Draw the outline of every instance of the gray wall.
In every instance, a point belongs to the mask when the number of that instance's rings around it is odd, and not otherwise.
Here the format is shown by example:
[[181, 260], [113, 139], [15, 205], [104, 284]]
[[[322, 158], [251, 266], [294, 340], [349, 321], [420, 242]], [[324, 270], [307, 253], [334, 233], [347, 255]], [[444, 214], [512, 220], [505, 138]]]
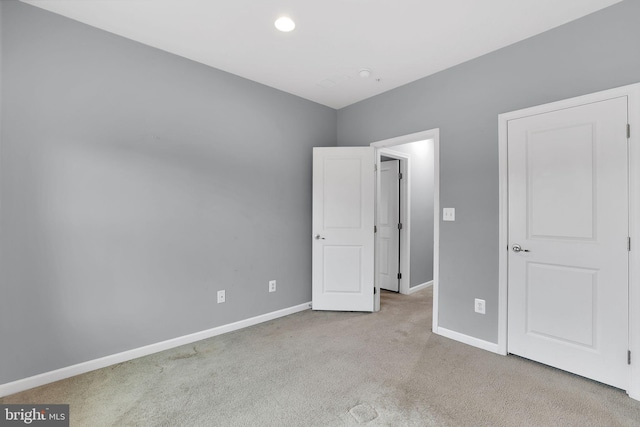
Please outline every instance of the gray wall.
[[[640, 37], [640, 0], [627, 0], [604, 10], [495, 52], [345, 108], [338, 111], [338, 146], [366, 145], [371, 142], [440, 127], [440, 207], [456, 207], [456, 222], [440, 222], [440, 275], [439, 326], [490, 342], [497, 342], [498, 252], [498, 114], [640, 81], [640, 56], [638, 48]], [[487, 315], [473, 313], [473, 298], [486, 299]]]
[[433, 174], [434, 156], [433, 140], [409, 143], [390, 147], [391, 150], [408, 154], [411, 160], [410, 173], [411, 208], [410, 248], [411, 252], [410, 259], [411, 270], [410, 279], [410, 287], [414, 287], [433, 280], [434, 198], [434, 178]]
[[[303, 303], [311, 301], [311, 147], [335, 145], [337, 111], [125, 39], [21, 3], [1, 1], [2, 93], [0, 187], [1, 194], [0, 245], [0, 384]], [[216, 291], [226, 289], [227, 303], [216, 304]], [[277, 293], [267, 293], [270, 278], [278, 281]]]

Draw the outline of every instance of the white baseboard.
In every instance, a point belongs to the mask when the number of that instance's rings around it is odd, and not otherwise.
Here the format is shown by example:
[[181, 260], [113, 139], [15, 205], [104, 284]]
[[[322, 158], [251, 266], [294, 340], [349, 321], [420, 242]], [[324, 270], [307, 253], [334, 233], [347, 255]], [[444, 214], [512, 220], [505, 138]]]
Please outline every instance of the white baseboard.
[[433, 285], [433, 280], [426, 282], [416, 286], [409, 288], [408, 292], [406, 293], [409, 295], [426, 288]]
[[499, 348], [498, 344], [486, 341], [463, 334], [440, 327], [438, 327], [437, 330], [434, 330], [434, 333], [478, 348], [495, 353], [500, 354]]
[[6, 396], [36, 387], [109, 366], [198, 341], [244, 328], [306, 310], [311, 308], [311, 302], [306, 303], [217, 327], [130, 350], [77, 364], [8, 383], [0, 384], [0, 397]]

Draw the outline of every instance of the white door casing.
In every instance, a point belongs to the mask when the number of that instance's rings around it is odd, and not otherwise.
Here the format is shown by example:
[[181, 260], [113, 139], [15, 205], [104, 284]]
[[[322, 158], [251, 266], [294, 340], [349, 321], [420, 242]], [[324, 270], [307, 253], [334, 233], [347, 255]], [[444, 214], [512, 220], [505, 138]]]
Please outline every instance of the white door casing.
[[400, 231], [398, 227], [400, 220], [399, 204], [400, 200], [399, 181], [399, 160], [380, 162], [379, 174], [380, 182], [377, 206], [378, 210], [377, 223], [377, 260], [376, 269], [380, 288], [396, 292], [399, 292], [399, 257]]
[[[627, 241], [629, 234], [627, 116], [627, 97], [623, 96], [510, 120], [507, 125], [508, 163], [508, 352], [624, 389], [628, 388], [629, 374], [627, 362], [628, 338], [628, 279], [629, 255]], [[514, 252], [514, 245], [521, 245], [522, 251]]]
[[355, 311], [374, 311], [374, 257], [375, 151], [372, 147], [315, 147], [313, 151], [312, 262], [312, 306], [314, 310]]

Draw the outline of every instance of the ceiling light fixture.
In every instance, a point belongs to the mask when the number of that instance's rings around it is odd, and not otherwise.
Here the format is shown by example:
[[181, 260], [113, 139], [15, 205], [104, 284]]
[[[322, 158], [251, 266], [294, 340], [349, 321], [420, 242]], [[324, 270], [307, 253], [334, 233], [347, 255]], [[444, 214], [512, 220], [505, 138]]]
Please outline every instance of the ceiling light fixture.
[[288, 17], [281, 17], [276, 20], [274, 24], [276, 28], [280, 31], [285, 32], [289, 32], [295, 29], [295, 24], [293, 20]]
[[368, 69], [361, 69], [359, 72], [359, 76], [362, 78], [366, 78], [370, 77], [371, 73], [372, 72]]

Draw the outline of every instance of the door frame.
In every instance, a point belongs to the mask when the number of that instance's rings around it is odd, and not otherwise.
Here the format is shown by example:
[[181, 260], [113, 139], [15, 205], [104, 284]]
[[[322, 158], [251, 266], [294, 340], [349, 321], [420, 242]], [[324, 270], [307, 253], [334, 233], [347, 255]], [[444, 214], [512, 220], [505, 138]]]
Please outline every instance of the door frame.
[[640, 83], [638, 83], [537, 106], [498, 115], [499, 136], [499, 248], [498, 331], [498, 354], [507, 355], [508, 301], [508, 211], [508, 155], [507, 151], [508, 131], [507, 126], [509, 121], [524, 117], [601, 101], [613, 98], [626, 96], [628, 100], [628, 120], [631, 130], [628, 147], [629, 157], [629, 232], [632, 242], [629, 258], [629, 349], [632, 355], [632, 362], [630, 366], [627, 393], [633, 399], [640, 400], [640, 365], [637, 361], [640, 356], [640, 250], [634, 248], [640, 248], [640, 98]]
[[[391, 149], [395, 146], [409, 143], [429, 140], [433, 140], [434, 158], [433, 170], [434, 176], [434, 215], [433, 280], [433, 324], [432, 329], [437, 328], [438, 310], [439, 259], [439, 230], [440, 218], [439, 214], [440, 208], [439, 193], [440, 195], [439, 152], [439, 128], [428, 130], [400, 136], [374, 142], [370, 144], [379, 151], [383, 149]], [[379, 301], [380, 289], [376, 282], [376, 311], [379, 310]], [[407, 255], [404, 260], [407, 264], [408, 277], [410, 277], [410, 259]], [[409, 280], [406, 280], [407, 293], [411, 293]], [[410, 200], [410, 194], [407, 190], [405, 200]], [[405, 243], [409, 244], [411, 239], [405, 238]], [[375, 155], [379, 163], [380, 155]], [[408, 212], [408, 208], [404, 211]], [[401, 248], [403, 244], [401, 241]]]
[[[400, 181], [400, 210], [399, 221], [403, 226], [400, 230], [400, 257], [399, 270], [402, 274], [399, 284], [399, 293], [408, 295], [410, 286], [410, 231], [411, 227], [410, 210], [410, 156], [406, 154], [386, 148], [381, 148], [376, 150], [376, 156], [377, 170], [380, 171], [380, 158], [382, 155], [399, 161], [399, 170], [403, 177]], [[379, 199], [379, 188], [380, 174], [376, 175], [376, 215], [375, 220], [377, 226], [377, 215]], [[377, 281], [379, 263], [375, 262], [376, 279]], [[378, 241], [376, 235], [376, 254], [378, 254]]]

